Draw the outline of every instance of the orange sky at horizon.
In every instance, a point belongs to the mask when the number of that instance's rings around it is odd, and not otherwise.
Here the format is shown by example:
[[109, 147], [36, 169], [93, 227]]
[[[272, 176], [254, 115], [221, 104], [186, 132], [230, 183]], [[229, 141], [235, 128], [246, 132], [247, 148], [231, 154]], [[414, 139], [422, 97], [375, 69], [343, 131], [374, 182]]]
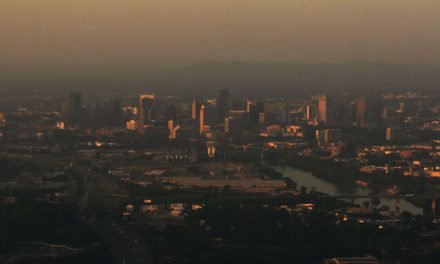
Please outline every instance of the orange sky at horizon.
[[174, 64], [213, 60], [226, 61], [275, 61], [332, 62], [355, 61], [414, 62], [440, 62], [440, 1], [425, 0], [268, 0], [94, 0], [61, 1], [57, 0], [3, 0], [0, 9], [0, 64], [35, 66], [40, 64], [63, 66], [100, 65]]

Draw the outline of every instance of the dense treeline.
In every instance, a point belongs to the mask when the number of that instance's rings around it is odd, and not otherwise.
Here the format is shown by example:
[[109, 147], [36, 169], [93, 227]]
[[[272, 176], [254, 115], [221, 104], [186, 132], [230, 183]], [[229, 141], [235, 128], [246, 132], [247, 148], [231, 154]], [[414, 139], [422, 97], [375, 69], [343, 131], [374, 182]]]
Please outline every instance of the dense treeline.
[[[81, 263], [96, 263], [91, 260], [107, 260], [107, 254], [101, 246], [96, 247], [92, 247], [92, 243], [95, 241], [93, 236], [86, 226], [81, 223], [76, 215], [76, 210], [73, 205], [64, 205], [46, 204], [30, 201], [17, 203], [13, 205], [6, 205], [0, 206], [0, 226], [1, 230], [0, 245], [0, 254], [16, 250], [16, 244], [23, 242], [44, 242], [44, 243], [65, 245], [77, 248], [84, 249], [84, 253], [68, 257], [62, 259], [63, 263], [70, 263], [66, 261], [70, 259], [78, 261], [81, 260]], [[55, 261], [50, 259], [38, 260], [33, 259], [31, 263], [61, 263], [60, 260]]]
[[[402, 263], [414, 263], [423, 256], [424, 263], [435, 263], [440, 255], [434, 251], [429, 255], [420, 255], [422, 251], [417, 251], [416, 245], [421, 243], [414, 228], [403, 231], [396, 228], [378, 229], [375, 225], [359, 224], [355, 222], [338, 222], [338, 218], [331, 214], [319, 211], [308, 214], [298, 214], [254, 204], [228, 203], [210, 203], [203, 209], [197, 212], [191, 212], [186, 220], [186, 224], [177, 226], [170, 225], [160, 230], [151, 228], [144, 230], [146, 237], [150, 242], [156, 252], [159, 263], [165, 259], [171, 259], [176, 263], [321, 263], [321, 258], [337, 256], [353, 256], [367, 254], [372, 254], [381, 258], [383, 252], [385, 259], [392, 261], [398, 260]], [[410, 248], [415, 249], [410, 251], [404, 248]]]

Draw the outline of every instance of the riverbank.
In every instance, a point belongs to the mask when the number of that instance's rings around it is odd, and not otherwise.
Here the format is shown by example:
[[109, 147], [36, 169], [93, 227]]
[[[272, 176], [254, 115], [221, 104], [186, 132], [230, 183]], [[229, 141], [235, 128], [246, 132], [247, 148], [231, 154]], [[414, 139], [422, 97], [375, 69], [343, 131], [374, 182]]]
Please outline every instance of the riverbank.
[[349, 184], [354, 185], [356, 180], [365, 180], [365, 177], [360, 177], [357, 171], [348, 167], [345, 167], [337, 163], [332, 160], [322, 160], [318, 158], [299, 156], [301, 155], [289, 155], [284, 159], [273, 164], [283, 166], [291, 166], [297, 169], [311, 173], [315, 176], [321, 179], [340, 184]]
[[[299, 186], [304, 186], [308, 191], [314, 190], [318, 192], [326, 194], [330, 196], [367, 196], [370, 194], [368, 189], [356, 187], [355, 185], [344, 185], [324, 180], [309, 172], [297, 169], [289, 165], [285, 166], [278, 165], [271, 167], [280, 173], [282, 173], [284, 177], [288, 178], [293, 181]], [[407, 211], [413, 214], [423, 214], [423, 209], [402, 198], [400, 202], [401, 211]], [[396, 203], [395, 199], [389, 198], [380, 198], [380, 206], [388, 206], [390, 209], [395, 208]], [[372, 202], [370, 198], [357, 198], [353, 200], [357, 205], [362, 206], [365, 201]]]

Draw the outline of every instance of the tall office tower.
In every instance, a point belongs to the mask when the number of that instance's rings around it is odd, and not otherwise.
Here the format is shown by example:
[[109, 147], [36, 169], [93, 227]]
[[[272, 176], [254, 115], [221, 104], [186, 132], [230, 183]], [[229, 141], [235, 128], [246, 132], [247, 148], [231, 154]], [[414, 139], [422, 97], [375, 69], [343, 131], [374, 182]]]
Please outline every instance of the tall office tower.
[[319, 97], [318, 101], [319, 121], [324, 123], [327, 125], [332, 125], [333, 123], [331, 101], [330, 97], [326, 95], [323, 95]]
[[201, 101], [195, 98], [194, 98], [192, 103], [191, 114], [191, 119], [196, 121], [199, 120], [199, 112], [201, 105]]
[[372, 98], [370, 102], [371, 106], [367, 109], [367, 118], [368, 123], [367, 123], [369, 127], [376, 127], [380, 125], [381, 125], [382, 121], [383, 107], [383, 103], [381, 99], [379, 98]]
[[139, 124], [140, 128], [143, 128], [145, 124], [151, 121], [153, 117], [152, 116], [152, 111], [155, 97], [154, 94], [142, 94], [141, 96], [140, 94], [139, 113]]
[[343, 126], [347, 124], [346, 121], [346, 115], [348, 114], [347, 111], [346, 102], [342, 100], [334, 100], [336, 101], [332, 101], [332, 110], [331, 112], [333, 120], [332, 124], [335, 125], [339, 126]]
[[358, 126], [363, 127], [369, 128], [376, 127], [380, 122], [381, 117], [383, 111], [381, 102], [370, 97], [361, 96], [361, 97], [357, 99], [356, 104], [356, 122]]
[[69, 102], [68, 101], [64, 101], [63, 103], [62, 101], [61, 108], [61, 120], [66, 123], [68, 123], [70, 118], [69, 106]]
[[217, 119], [221, 122], [223, 122], [224, 119], [227, 112], [229, 111], [230, 107], [230, 96], [229, 89], [220, 89], [219, 92], [219, 96], [217, 102], [219, 119]]
[[[219, 123], [218, 120], [218, 109], [216, 105], [214, 104], [209, 104], [209, 101], [208, 101], [205, 107], [204, 116], [204, 122], [205, 126], [207, 125], [211, 127], [216, 125]], [[223, 120], [224, 122], [224, 119]]]
[[366, 119], [367, 101], [366, 97], [362, 96], [356, 100], [356, 122], [358, 126], [362, 127], [366, 127]]
[[199, 132], [201, 135], [204, 131], [204, 129], [205, 123], [204, 125], [205, 117], [205, 107], [203, 104], [200, 108], [199, 119]]
[[95, 118], [99, 119], [94, 121], [96, 122], [95, 123], [103, 125], [107, 125], [118, 126], [123, 124], [122, 116], [122, 112], [121, 101], [118, 99], [109, 99], [104, 102], [103, 105], [97, 105], [95, 112]]
[[247, 99], [246, 102], [246, 112], [250, 113], [251, 111], [251, 109], [254, 105], [255, 107], [255, 102], [249, 99]]
[[113, 116], [117, 119], [121, 118], [122, 112], [121, 101], [118, 99], [113, 99], [111, 102], [111, 107], [110, 111]]
[[264, 114], [265, 124], [268, 125], [273, 124], [278, 122], [283, 123], [285, 123], [287, 115], [286, 112], [286, 107], [284, 103], [279, 101], [269, 101], [264, 103]]
[[194, 97], [191, 106], [191, 113], [192, 135], [195, 137], [200, 134], [200, 123], [199, 125], [200, 120], [200, 116], [201, 100], [195, 98]]
[[203, 134], [208, 127], [215, 126], [218, 122], [217, 123], [218, 115], [218, 111], [216, 103], [216, 100], [206, 100], [206, 102], [205, 103], [201, 105], [199, 113], [199, 134]]
[[[264, 102], [257, 102], [255, 109], [255, 112], [254, 112], [250, 114], [250, 118], [252, 123], [257, 125], [260, 124], [264, 124], [264, 110], [265, 112], [264, 106]], [[261, 119], [262, 117], [262, 121]]]
[[346, 105], [346, 113], [345, 117], [346, 123], [347, 125], [352, 126], [356, 123], [356, 102], [353, 102], [353, 101]]
[[310, 104], [308, 104], [306, 105], [305, 114], [305, 119], [310, 120], [312, 120], [312, 108]]
[[169, 135], [169, 139], [174, 140], [172, 139], [177, 139], [177, 132], [180, 128], [180, 125], [175, 125], [174, 120], [169, 120], [168, 123]]
[[82, 116], [82, 97], [81, 93], [77, 92], [73, 92], [69, 94], [68, 113], [68, 122], [74, 125], [77, 125], [83, 117]]

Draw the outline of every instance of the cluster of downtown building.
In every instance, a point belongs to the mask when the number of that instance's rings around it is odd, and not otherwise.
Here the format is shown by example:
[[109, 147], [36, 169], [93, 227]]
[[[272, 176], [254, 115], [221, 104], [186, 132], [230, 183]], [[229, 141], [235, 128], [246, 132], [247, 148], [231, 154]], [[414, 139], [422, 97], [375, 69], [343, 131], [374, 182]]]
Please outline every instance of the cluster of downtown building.
[[[62, 121], [59, 125], [63, 127], [86, 125], [101, 128], [101, 133], [112, 133], [123, 130], [142, 137], [181, 142], [197, 141], [218, 149], [226, 145], [257, 146], [280, 149], [290, 148], [308, 154], [336, 158], [354, 159], [359, 162], [362, 172], [388, 172], [395, 169], [406, 175], [439, 177], [439, 169], [435, 164], [438, 159], [439, 108], [434, 95], [423, 95], [419, 92], [411, 92], [391, 94], [337, 94], [313, 96], [309, 99], [294, 100], [280, 99], [236, 99], [231, 97], [229, 89], [221, 89], [216, 98], [201, 98], [183, 99], [145, 94], [132, 98], [132, 103], [123, 103], [119, 100], [107, 100], [92, 111], [84, 108], [80, 94], [73, 92], [64, 108]], [[363, 140], [360, 131], [378, 131], [374, 138]], [[372, 164], [368, 159], [373, 160], [382, 155], [388, 156], [382, 160], [392, 160], [386, 164]]]
[[[196, 144], [211, 158], [215, 158], [228, 149], [243, 150], [254, 148], [259, 149], [291, 150], [306, 156], [318, 157], [357, 165], [360, 171], [366, 173], [384, 173], [397, 172], [403, 175], [417, 176], [440, 177], [439, 158], [439, 138], [440, 122], [437, 95], [423, 95], [419, 92], [413, 92], [378, 94], [340, 94], [316, 95], [306, 99], [264, 99], [234, 98], [228, 89], [221, 89], [215, 98], [180, 98], [147, 94], [118, 99], [106, 98], [101, 99], [83, 98], [82, 93], [71, 93], [61, 105], [58, 111], [47, 111], [38, 116], [31, 108], [11, 109], [0, 114], [1, 140], [9, 143], [20, 142], [9, 146], [17, 146], [31, 138], [51, 138], [68, 133], [73, 133], [104, 138], [108, 142], [118, 142], [123, 145], [133, 141], [136, 147], [145, 142], [150, 142], [187, 149]], [[30, 121], [22, 122], [23, 118], [30, 115], [35, 117]], [[378, 160], [387, 161], [386, 163], [374, 163]], [[371, 131], [377, 132], [371, 137]]]

